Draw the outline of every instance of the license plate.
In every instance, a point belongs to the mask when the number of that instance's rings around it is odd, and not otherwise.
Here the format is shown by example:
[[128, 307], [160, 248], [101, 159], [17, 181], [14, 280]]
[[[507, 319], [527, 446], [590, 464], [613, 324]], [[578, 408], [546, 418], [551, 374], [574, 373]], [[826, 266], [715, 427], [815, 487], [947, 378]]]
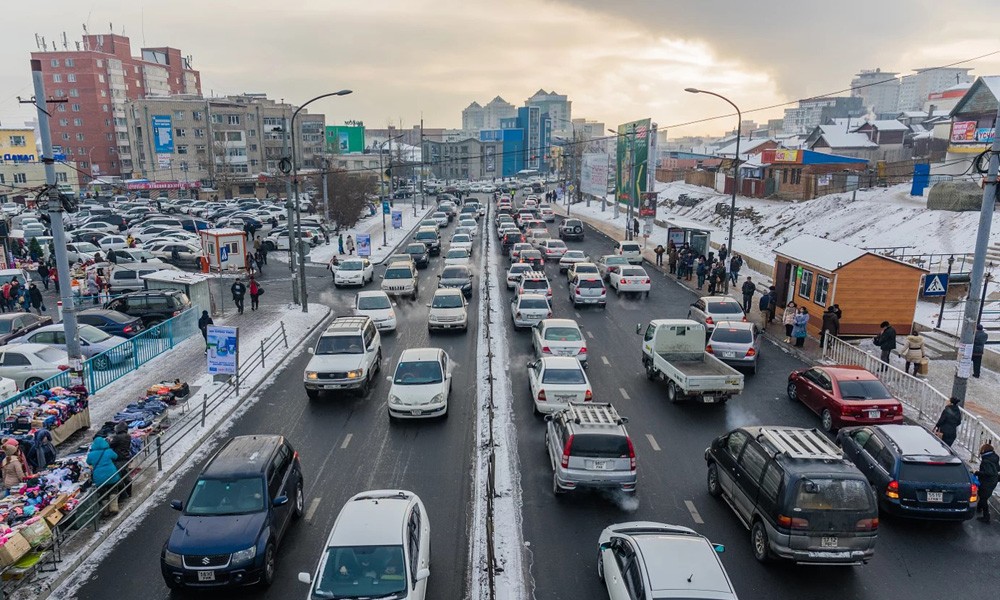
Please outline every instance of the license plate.
[[939, 502], [937, 503], [943, 502], [943, 492], [932, 492], [928, 491], [927, 494], [927, 501], [930, 502]]
[[703, 402], [708, 403], [712, 403], [715, 401], [715, 397], [710, 395], [704, 395], [703, 398]]
[[340, 384], [327, 384], [323, 386], [326, 389], [338, 389], [342, 387]]
[[410, 411], [412, 416], [419, 416], [422, 414], [422, 410], [418, 409], [415, 409]]
[[839, 543], [838, 537], [834, 536], [828, 537], [821, 537], [821, 548], [834, 548], [838, 547]]
[[214, 571], [198, 571], [198, 575], [197, 577], [199, 582], [208, 582], [215, 581], [216, 579]]
[[880, 411], [878, 410], [870, 410], [865, 412], [868, 418], [872, 419], [876, 419], [880, 417]]
[[605, 470], [607, 465], [606, 461], [591, 461], [590, 468], [594, 470]]
[[735, 358], [736, 354], [735, 351], [725, 351], [721, 353], [724, 358]]

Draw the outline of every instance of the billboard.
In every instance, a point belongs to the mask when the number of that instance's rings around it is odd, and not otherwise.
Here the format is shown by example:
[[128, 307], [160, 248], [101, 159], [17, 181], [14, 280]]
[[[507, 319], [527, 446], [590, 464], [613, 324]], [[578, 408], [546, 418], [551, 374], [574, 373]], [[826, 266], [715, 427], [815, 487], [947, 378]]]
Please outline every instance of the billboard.
[[235, 375], [238, 371], [238, 351], [239, 343], [238, 328], [221, 326], [209, 325], [206, 332], [207, 344], [207, 366], [209, 374], [222, 374]]
[[648, 118], [619, 125], [616, 148], [616, 200], [630, 203], [634, 206], [638, 206], [640, 195], [647, 190], [651, 119]]
[[365, 145], [365, 131], [363, 126], [355, 126], [341, 125], [339, 126], [326, 126], [325, 131], [326, 145], [329, 152], [337, 154], [356, 153], [360, 153], [364, 151]]
[[582, 156], [581, 179], [580, 177], [582, 193], [590, 195], [597, 196], [602, 198], [606, 196], [608, 188], [610, 156], [602, 153], [584, 153]]
[[484, 171], [487, 173], [494, 173], [496, 170], [496, 150], [495, 146], [491, 145], [484, 148]]
[[960, 121], [952, 123], [951, 136], [951, 142], [974, 142], [977, 125], [977, 121]]
[[357, 255], [360, 257], [371, 257], [371, 238], [370, 234], [357, 234]]
[[172, 116], [168, 115], [155, 115], [151, 116], [154, 145], [154, 153], [159, 154], [174, 154], [174, 144], [172, 124]]

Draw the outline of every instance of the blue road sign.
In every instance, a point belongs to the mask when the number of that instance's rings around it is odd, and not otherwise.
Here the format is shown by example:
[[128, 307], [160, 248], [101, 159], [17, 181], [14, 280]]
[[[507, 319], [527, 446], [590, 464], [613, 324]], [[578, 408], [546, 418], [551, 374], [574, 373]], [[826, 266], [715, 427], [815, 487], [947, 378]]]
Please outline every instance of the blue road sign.
[[219, 250], [220, 250], [220, 262], [224, 263], [228, 262], [229, 255], [229, 251], [228, 246], [221, 246]]
[[936, 297], [945, 296], [947, 292], [949, 280], [949, 275], [946, 273], [935, 273], [925, 275], [923, 287], [923, 296], [928, 297]]
[[383, 214], [388, 215], [391, 213], [390, 204], [391, 203], [387, 200], [383, 200], [382, 205], [382, 210]]

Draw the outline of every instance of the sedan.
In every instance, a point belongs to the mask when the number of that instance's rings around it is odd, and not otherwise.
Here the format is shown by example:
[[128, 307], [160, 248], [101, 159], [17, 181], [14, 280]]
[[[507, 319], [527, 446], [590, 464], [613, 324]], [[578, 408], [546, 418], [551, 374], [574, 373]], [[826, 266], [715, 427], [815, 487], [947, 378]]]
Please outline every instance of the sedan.
[[651, 279], [642, 267], [634, 266], [622, 266], [614, 277], [609, 277], [609, 284], [616, 290], [616, 294], [620, 296], [623, 293], [641, 293], [648, 297], [651, 287]]
[[100, 308], [90, 308], [77, 313], [77, 319], [79, 323], [89, 325], [114, 336], [125, 338], [133, 337], [146, 330], [140, 317], [134, 317], [117, 311]]
[[590, 260], [583, 251], [577, 250], [567, 250], [559, 260], [558, 264], [560, 273], [565, 273], [569, 270], [571, 266], [583, 262], [587, 262]]
[[449, 216], [447, 213], [439, 211], [440, 212], [434, 212], [431, 216], [436, 222], [438, 226], [442, 228], [447, 226], [449, 222]]
[[[83, 354], [86, 358], [93, 359], [91, 363], [97, 370], [107, 370], [132, 358], [133, 350], [130, 344], [122, 345], [129, 341], [125, 338], [109, 334], [96, 327], [81, 323], [78, 327], [79, 340]], [[44, 344], [66, 352], [66, 339], [63, 324], [55, 324], [42, 327], [9, 342], [10, 346], [21, 344]]]
[[452, 238], [449, 245], [450, 249], [467, 249], [471, 255], [473, 249], [473, 245], [471, 237], [466, 234], [460, 234], [456, 233]]
[[454, 248], [448, 250], [444, 257], [444, 265], [466, 265], [470, 264], [470, 258], [471, 258], [469, 250], [462, 248]]
[[597, 304], [602, 308], [606, 308], [607, 292], [604, 282], [597, 275], [579, 274], [570, 279], [568, 288], [570, 301], [575, 308], [581, 304]]
[[112, 249], [117, 250], [129, 247], [126, 237], [119, 235], [109, 235], [98, 239], [97, 244], [105, 252]]
[[119, 264], [126, 263], [131, 263], [148, 262], [157, 260], [153, 254], [144, 248], [123, 248], [115, 251], [115, 262]]
[[528, 243], [517, 243], [512, 246], [510, 252], [510, 260], [513, 262], [521, 262], [521, 253], [528, 250], [532, 250], [534, 248]]
[[706, 351], [713, 354], [724, 363], [736, 368], [747, 368], [752, 373], [756, 373], [762, 337], [756, 324], [742, 321], [723, 321], [718, 323], [711, 333], [706, 347]]
[[604, 255], [599, 258], [597, 262], [597, 266], [601, 277], [606, 280], [613, 274], [617, 272], [620, 268], [622, 266], [630, 264], [625, 257], [617, 255]]
[[53, 319], [48, 316], [42, 316], [31, 313], [6, 313], [0, 315], [0, 345], [5, 344], [14, 339], [41, 328], [53, 324]]
[[711, 333], [717, 322], [724, 321], [746, 320], [745, 314], [741, 305], [736, 299], [726, 296], [705, 296], [700, 298], [689, 307], [688, 318], [705, 325], [707, 335]]
[[533, 403], [534, 414], [547, 414], [568, 408], [570, 402], [590, 402], [593, 398], [593, 391], [584, 369], [578, 360], [572, 357], [553, 357], [549, 356], [536, 360], [528, 364], [528, 373], [529, 385]]
[[531, 327], [542, 320], [552, 316], [551, 306], [545, 294], [525, 293], [516, 296], [512, 299], [511, 306], [511, 313], [513, 320], [514, 328], [520, 328]]
[[562, 240], [554, 239], [548, 239], [539, 241], [538, 248], [542, 253], [546, 260], [559, 260], [567, 250], [566, 244]]
[[597, 265], [591, 262], [579, 262], [570, 266], [566, 273], [567, 275], [567, 280], [571, 280], [578, 276], [592, 277], [600, 279], [600, 273]]
[[529, 250], [524, 250], [520, 253], [519, 262], [523, 262], [532, 265], [533, 268], [537, 270], [543, 270], [545, 261], [541, 251], [534, 249]]
[[96, 245], [86, 242], [71, 242], [66, 245], [67, 249], [67, 257], [71, 264], [81, 261], [85, 261], [94, 257], [95, 254], [101, 251], [101, 248]]
[[426, 245], [420, 242], [407, 244], [404, 248], [403, 252], [410, 255], [415, 265], [419, 269], [426, 268], [429, 264], [429, 260], [430, 256], [429, 251]]
[[363, 291], [356, 294], [354, 311], [355, 315], [370, 317], [379, 331], [394, 331], [397, 326], [397, 318], [389, 298], [384, 291]]
[[69, 362], [66, 352], [44, 344], [21, 344], [14, 346], [8, 346], [0, 347], [0, 377], [12, 378], [20, 390], [24, 390], [32, 386], [69, 369]]
[[586, 367], [587, 361], [587, 347], [581, 330], [577, 322], [571, 319], [554, 319], [550, 318], [543, 320], [532, 328], [532, 342], [536, 356], [542, 358], [548, 356], [567, 356], [574, 357]]
[[800, 401], [820, 416], [823, 429], [830, 432], [846, 426], [877, 424], [898, 424], [904, 422], [902, 403], [892, 395], [875, 375], [860, 366], [850, 365], [840, 365], [796, 370], [789, 375], [787, 393], [790, 400]]
[[199, 266], [202, 255], [201, 248], [193, 244], [179, 243], [167, 243], [161, 242], [146, 245], [146, 249], [158, 259], [168, 263], [178, 265]]
[[338, 288], [344, 286], [361, 286], [361, 287], [374, 280], [374, 269], [372, 263], [367, 258], [357, 258], [342, 260], [339, 267], [333, 274], [334, 286]]
[[452, 379], [449, 355], [441, 348], [411, 348], [403, 351], [393, 375], [388, 397], [388, 413], [390, 420], [398, 418], [417, 418], [446, 417], [447, 413]]
[[534, 267], [527, 263], [522, 263], [518, 262], [511, 265], [507, 272], [506, 278], [507, 288], [511, 290], [517, 288], [521, 280], [521, 276], [525, 273], [534, 271]]

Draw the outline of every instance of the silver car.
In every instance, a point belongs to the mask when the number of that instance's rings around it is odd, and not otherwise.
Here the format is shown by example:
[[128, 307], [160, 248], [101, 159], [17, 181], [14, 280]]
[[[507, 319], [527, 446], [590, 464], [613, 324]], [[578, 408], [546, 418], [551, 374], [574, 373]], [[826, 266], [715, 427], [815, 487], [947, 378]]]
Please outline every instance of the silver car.
[[606, 308], [607, 298], [607, 291], [604, 283], [598, 276], [590, 274], [581, 274], [573, 277], [569, 282], [569, 299], [575, 308], [581, 304], [597, 304], [602, 308]]
[[636, 457], [633, 444], [624, 426], [626, 419], [621, 417], [610, 403], [570, 402], [566, 409], [546, 416], [546, 448], [553, 471], [553, 493], [559, 495], [567, 491], [585, 487], [615, 489], [630, 494], [636, 491]]
[[705, 296], [700, 298], [690, 306], [687, 318], [705, 325], [707, 335], [711, 333], [719, 321], [746, 321], [746, 317], [742, 307], [736, 299], [728, 296]]
[[[91, 325], [81, 323], [78, 327], [81, 349], [85, 358], [94, 358], [92, 363], [97, 370], [107, 370], [130, 359], [133, 354], [132, 344], [123, 345], [129, 340], [125, 338], [109, 334]], [[66, 339], [63, 324], [55, 324], [42, 327], [9, 342], [8, 346], [12, 347], [18, 344], [44, 344], [66, 352]]]
[[735, 368], [746, 368], [755, 374], [760, 353], [761, 338], [757, 324], [741, 321], [721, 321], [716, 324], [709, 338], [706, 350], [725, 363]]
[[511, 313], [513, 320], [514, 328], [525, 328], [533, 326], [542, 320], [552, 316], [551, 306], [548, 299], [544, 294], [531, 293], [522, 293], [524, 294], [515, 295], [511, 303]]

